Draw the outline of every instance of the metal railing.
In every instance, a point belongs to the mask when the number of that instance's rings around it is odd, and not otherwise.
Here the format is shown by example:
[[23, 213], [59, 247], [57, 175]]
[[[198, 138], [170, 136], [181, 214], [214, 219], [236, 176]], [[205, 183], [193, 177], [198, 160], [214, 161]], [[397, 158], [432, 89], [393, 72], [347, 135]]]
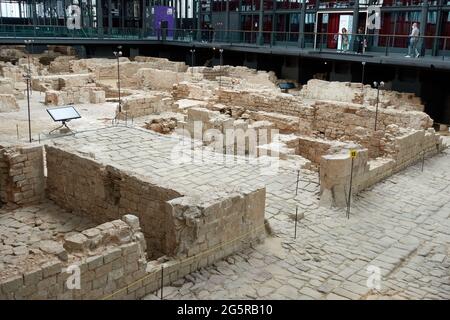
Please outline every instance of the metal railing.
[[0, 25], [0, 38], [11, 38], [20, 39], [35, 38], [97, 39], [138, 40], [151, 40], [171, 42], [198, 43], [209, 43], [219, 45], [233, 45], [298, 49], [303, 50], [348, 53], [375, 54], [388, 56], [408, 53], [408, 47], [412, 47], [410, 54], [415, 56], [417, 49], [421, 57], [439, 57], [443, 60], [450, 59], [450, 36], [418, 36], [412, 46], [408, 35], [376, 34], [347, 34], [319, 32], [292, 32], [276, 31], [240, 30], [181, 29], [151, 29], [129, 28], [104, 28], [100, 30], [96, 28], [86, 28], [71, 30], [64, 26]]

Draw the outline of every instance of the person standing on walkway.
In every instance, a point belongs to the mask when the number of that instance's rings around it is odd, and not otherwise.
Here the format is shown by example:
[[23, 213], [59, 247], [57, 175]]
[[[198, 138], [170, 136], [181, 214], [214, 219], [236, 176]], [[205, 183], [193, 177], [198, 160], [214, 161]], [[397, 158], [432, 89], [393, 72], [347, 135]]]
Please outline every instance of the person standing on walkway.
[[415, 54], [415, 56], [417, 59], [420, 55], [420, 54], [417, 48], [417, 45], [419, 41], [419, 38], [420, 32], [418, 28], [417, 23], [413, 23], [411, 33], [409, 36], [409, 40], [408, 53], [405, 57], [411, 57], [411, 54]]
[[346, 28], [344, 26], [341, 31], [341, 42], [342, 40], [341, 46], [341, 50], [344, 52], [348, 51], [349, 43], [349, 38], [348, 33]]
[[355, 40], [356, 40], [357, 48], [357, 52], [358, 54], [362, 54], [364, 49], [365, 43], [365, 35], [362, 33], [364, 32], [362, 27], [359, 27], [358, 30]]

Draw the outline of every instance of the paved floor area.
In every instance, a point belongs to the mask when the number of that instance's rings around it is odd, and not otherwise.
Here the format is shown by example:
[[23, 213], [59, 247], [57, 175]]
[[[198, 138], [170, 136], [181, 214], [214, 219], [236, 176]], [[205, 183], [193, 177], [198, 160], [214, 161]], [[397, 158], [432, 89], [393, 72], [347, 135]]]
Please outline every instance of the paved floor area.
[[[70, 135], [56, 139], [52, 141], [56, 146], [94, 159], [99, 162], [113, 166], [138, 176], [157, 185], [179, 192], [180, 194], [198, 197], [204, 197], [209, 193], [236, 188], [242, 191], [249, 190], [256, 190], [258, 186], [265, 185], [268, 180], [272, 181], [278, 173], [283, 178], [292, 180], [290, 176], [285, 177], [282, 171], [299, 165], [293, 161], [281, 161], [277, 158], [259, 158], [239, 157], [212, 152], [198, 146], [192, 151], [190, 141], [183, 141], [176, 137], [157, 134], [151, 131], [142, 129], [122, 126], [115, 126], [89, 131], [79, 132], [74, 136]], [[289, 196], [281, 195], [277, 198], [272, 198], [273, 203], [272, 210], [281, 209], [276, 202], [288, 200]], [[310, 184], [309, 180], [316, 180], [317, 176], [312, 177], [308, 175], [298, 184], [302, 188]], [[279, 183], [274, 179], [273, 188], [283, 190], [287, 189], [283, 181]], [[295, 176], [292, 182], [296, 183]]]
[[[317, 186], [313, 178], [302, 184], [299, 196], [295, 197], [296, 171], [286, 169], [277, 176], [267, 180], [267, 217], [273, 232], [264, 243], [252, 249], [236, 254], [221, 262], [192, 274], [163, 289], [166, 299], [362, 299], [384, 298], [389, 299], [450, 299], [450, 151], [446, 150], [440, 155], [427, 160], [422, 173], [420, 164], [413, 166], [360, 194], [353, 202], [350, 219], [345, 218], [345, 212], [341, 210], [317, 207]], [[299, 222], [296, 239], [294, 239], [294, 220], [296, 203], [304, 217]], [[157, 299], [153, 294], [146, 299]]]
[[53, 259], [55, 255], [68, 254], [63, 249], [61, 244], [66, 234], [75, 231], [79, 232], [93, 227], [97, 225], [89, 219], [85, 217], [76, 216], [67, 212], [49, 201], [38, 205], [34, 205], [23, 208], [19, 208], [12, 210], [0, 209], [0, 279], [4, 278], [8, 278], [15, 274], [29, 270], [36, 266]]

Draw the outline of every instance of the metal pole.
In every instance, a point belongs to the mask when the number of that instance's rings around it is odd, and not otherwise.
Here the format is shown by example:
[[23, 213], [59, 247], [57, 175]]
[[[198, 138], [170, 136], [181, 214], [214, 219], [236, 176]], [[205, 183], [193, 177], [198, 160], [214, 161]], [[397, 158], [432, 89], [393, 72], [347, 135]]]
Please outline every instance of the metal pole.
[[120, 79], [120, 70], [119, 55], [117, 55], [117, 62], [118, 78], [118, 87], [119, 103], [119, 112], [120, 114], [122, 110], [121, 109], [121, 96]]
[[379, 84], [377, 87], [377, 92], [376, 107], [375, 122], [374, 131], [377, 131], [377, 123], [378, 113], [379, 97]]
[[163, 282], [164, 274], [164, 270], [163, 272], [164, 268], [162, 264], [161, 267], [161, 300], [163, 300], [163, 292], [164, 280]]
[[444, 43], [442, 52], [443, 52], [442, 56], [442, 60], [445, 60], [445, 54], [446, 44], [447, 38], [444, 38]]
[[297, 228], [298, 212], [298, 205], [296, 205], [296, 209], [295, 220], [295, 228], [294, 235], [294, 239], [296, 239], [297, 232]]
[[[30, 57], [29, 48], [28, 50], [28, 55], [27, 53], [28, 63], [28, 68], [26, 77], [27, 87], [27, 97], [28, 125], [29, 136], [29, 140], [30, 144], [32, 142], [31, 125], [31, 120], [30, 101], [30, 92], [31, 68]], [[25, 40], [25, 42], [28, 46], [30, 44], [32, 40]]]
[[299, 178], [300, 170], [298, 170], [297, 173], [296, 189], [296, 193], [295, 193], [297, 197], [298, 192], [298, 190]]
[[355, 158], [351, 157], [351, 169], [350, 182], [348, 198], [347, 207], [347, 217], [349, 220], [350, 214], [351, 199], [352, 189], [352, 183], [353, 171], [354, 159]]
[[30, 95], [29, 88], [30, 86], [29, 77], [27, 74], [27, 98], [28, 116], [28, 126], [29, 136], [29, 140], [30, 144], [32, 142], [31, 131], [31, 120], [30, 103]]
[[362, 63], [362, 77], [361, 84], [364, 85], [365, 71], [365, 67], [366, 63], [364, 60]]
[[219, 49], [220, 55], [220, 64], [219, 79], [219, 89], [221, 86], [221, 81], [222, 73], [223, 57], [223, 49], [221, 49], [223, 48]]
[[193, 67], [194, 69], [194, 57], [195, 49], [192, 49], [190, 50], [191, 54], [191, 72], [192, 76], [194, 72]]

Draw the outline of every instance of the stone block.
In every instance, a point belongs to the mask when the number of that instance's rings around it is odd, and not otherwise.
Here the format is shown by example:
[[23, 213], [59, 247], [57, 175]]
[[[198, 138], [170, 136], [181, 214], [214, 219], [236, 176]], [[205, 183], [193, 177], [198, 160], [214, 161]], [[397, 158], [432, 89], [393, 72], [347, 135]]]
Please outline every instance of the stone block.
[[131, 228], [132, 230], [136, 232], [141, 230], [139, 222], [139, 218], [134, 215], [128, 214], [129, 215], [124, 215], [122, 218], [122, 220], [128, 224]]
[[80, 233], [74, 233], [68, 235], [64, 237], [64, 248], [68, 251], [70, 252], [75, 251], [83, 251], [86, 247], [86, 246], [88, 239], [86, 236]]
[[0, 113], [3, 112], [10, 112], [19, 111], [19, 106], [14, 95], [10, 94], [0, 94]]

